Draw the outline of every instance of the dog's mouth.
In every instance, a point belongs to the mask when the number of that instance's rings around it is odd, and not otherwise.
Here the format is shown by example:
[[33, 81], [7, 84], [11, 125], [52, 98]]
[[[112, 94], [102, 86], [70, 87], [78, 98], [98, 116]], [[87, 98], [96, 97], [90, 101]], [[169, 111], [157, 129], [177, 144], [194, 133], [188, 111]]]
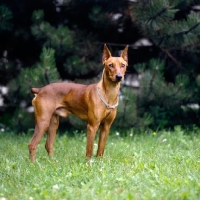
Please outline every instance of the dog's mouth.
[[115, 80], [114, 82], [118, 83], [122, 81], [123, 80]]
[[123, 79], [123, 78], [110, 77], [110, 80], [113, 82], [118, 83], [124, 80]]
[[109, 79], [113, 82], [117, 82], [116, 83], [123, 81], [124, 77], [123, 75], [119, 74], [115, 75], [109, 75]]

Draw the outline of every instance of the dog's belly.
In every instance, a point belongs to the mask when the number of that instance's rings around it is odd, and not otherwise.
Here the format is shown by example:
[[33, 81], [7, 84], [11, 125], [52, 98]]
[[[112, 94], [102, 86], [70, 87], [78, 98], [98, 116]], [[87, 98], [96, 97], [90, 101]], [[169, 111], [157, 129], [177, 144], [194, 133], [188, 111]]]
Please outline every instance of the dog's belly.
[[67, 108], [63, 107], [59, 107], [61, 108], [57, 108], [54, 113], [55, 114], [59, 115], [60, 117], [64, 117], [64, 118], [68, 116], [69, 114], [73, 114], [82, 119], [87, 121], [88, 118], [86, 112], [78, 110], [77, 111], [75, 110], [69, 111]]

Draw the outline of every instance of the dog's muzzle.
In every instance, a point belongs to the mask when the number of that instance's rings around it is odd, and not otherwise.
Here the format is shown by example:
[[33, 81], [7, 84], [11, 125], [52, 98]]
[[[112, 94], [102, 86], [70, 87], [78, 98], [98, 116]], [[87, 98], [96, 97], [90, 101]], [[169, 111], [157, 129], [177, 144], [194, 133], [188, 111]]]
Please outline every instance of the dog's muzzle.
[[116, 81], [121, 81], [123, 77], [121, 74], [117, 74], [116, 77]]

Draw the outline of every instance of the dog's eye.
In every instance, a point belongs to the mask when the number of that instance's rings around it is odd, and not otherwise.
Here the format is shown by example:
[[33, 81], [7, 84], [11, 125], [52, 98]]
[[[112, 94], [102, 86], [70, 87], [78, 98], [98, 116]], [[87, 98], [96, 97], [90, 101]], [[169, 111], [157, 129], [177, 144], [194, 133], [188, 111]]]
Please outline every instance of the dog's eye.
[[113, 64], [111, 64], [107, 65], [111, 68], [113, 67]]
[[124, 68], [125, 66], [125, 64], [122, 64], [121, 67]]

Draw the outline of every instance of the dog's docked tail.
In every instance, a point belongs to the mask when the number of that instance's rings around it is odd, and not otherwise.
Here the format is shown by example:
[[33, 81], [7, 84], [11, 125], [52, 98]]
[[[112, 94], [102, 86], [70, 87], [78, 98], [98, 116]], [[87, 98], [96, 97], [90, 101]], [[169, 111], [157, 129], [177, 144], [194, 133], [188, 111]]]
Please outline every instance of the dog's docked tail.
[[31, 88], [31, 92], [34, 94], [38, 94], [40, 90], [40, 88]]

